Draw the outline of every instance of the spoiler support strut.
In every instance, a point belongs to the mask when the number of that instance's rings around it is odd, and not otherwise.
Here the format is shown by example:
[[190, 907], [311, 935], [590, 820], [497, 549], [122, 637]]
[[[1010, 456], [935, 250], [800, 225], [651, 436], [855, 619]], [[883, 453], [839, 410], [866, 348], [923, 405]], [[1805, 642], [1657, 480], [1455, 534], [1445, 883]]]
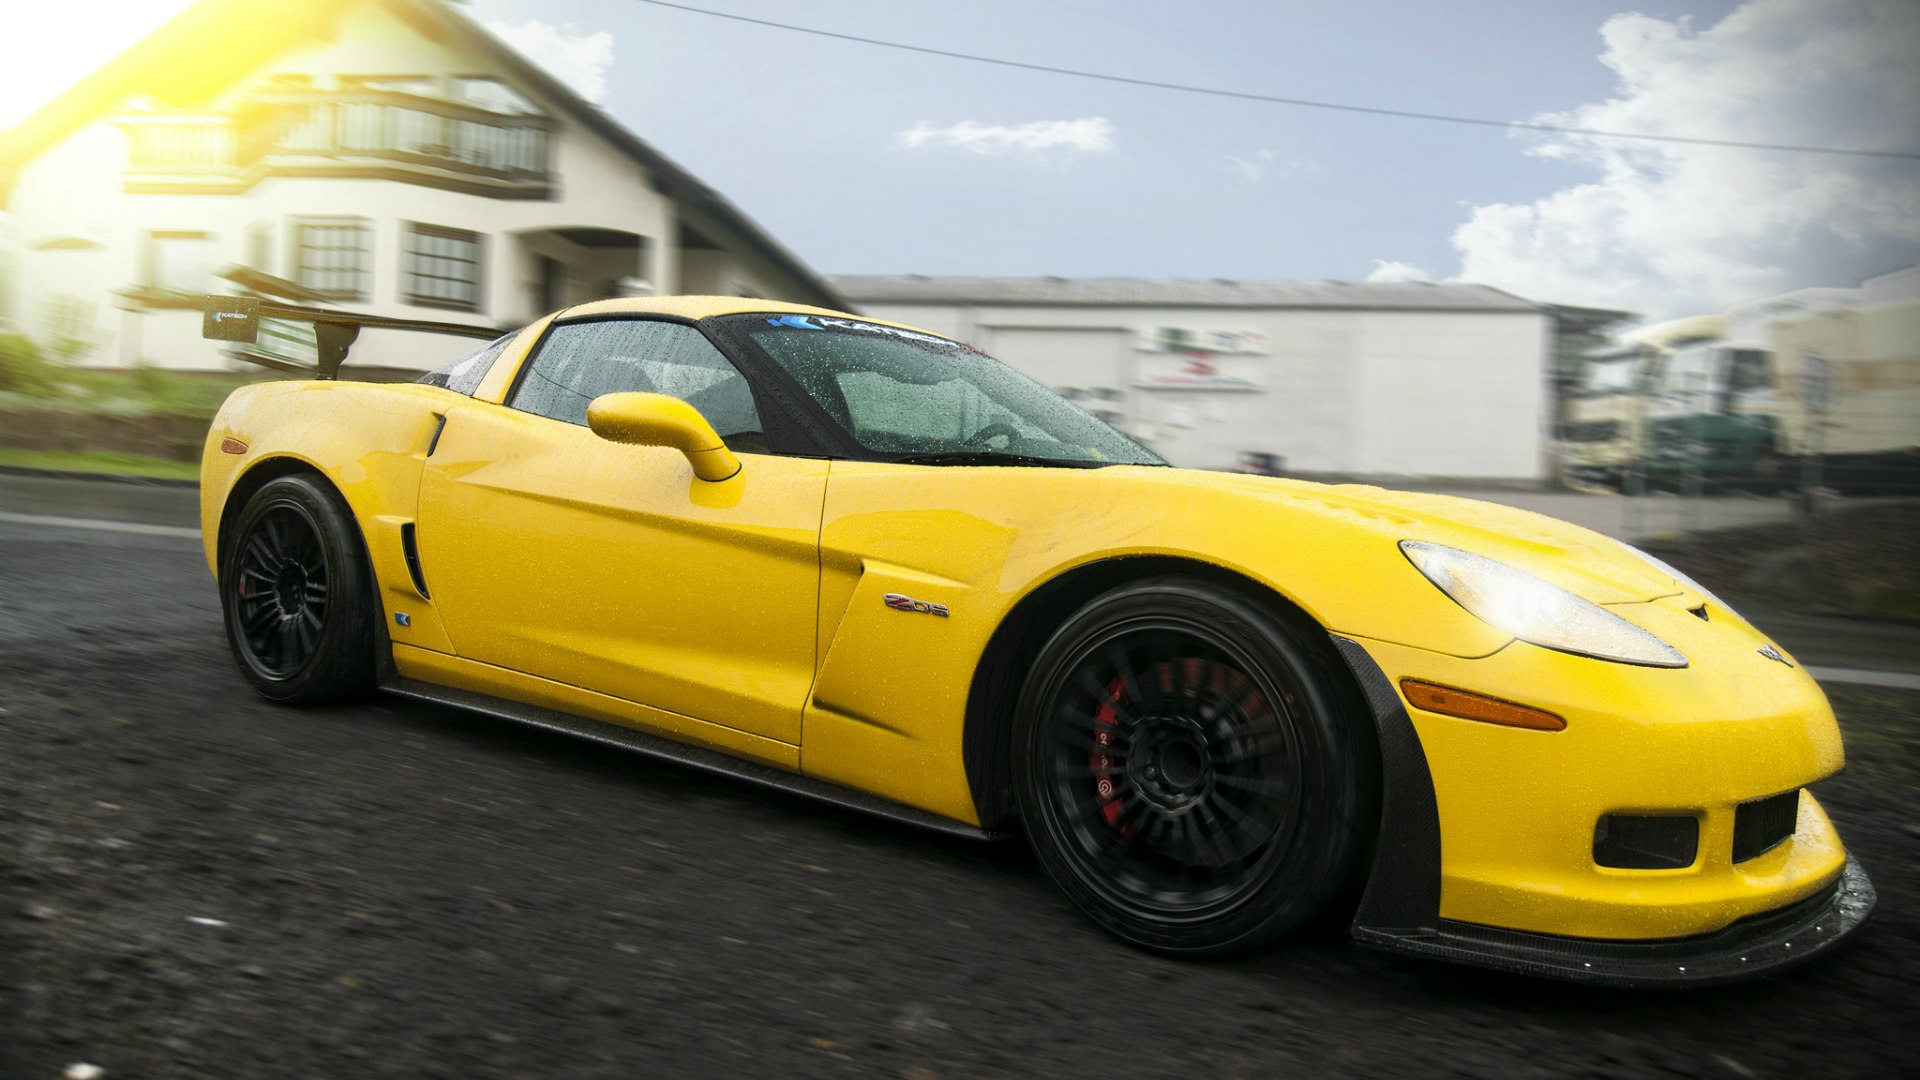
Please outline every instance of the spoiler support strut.
[[[437, 333], [491, 340], [506, 332], [498, 328], [373, 315], [275, 302], [247, 296], [209, 295], [203, 298], [202, 336], [206, 339], [250, 344], [258, 342], [261, 320], [269, 318], [313, 323], [315, 330], [317, 353], [315, 378], [327, 381], [337, 380], [338, 372], [363, 327]], [[240, 357], [259, 365], [282, 370], [304, 370], [306, 366], [254, 352], [241, 352]]]

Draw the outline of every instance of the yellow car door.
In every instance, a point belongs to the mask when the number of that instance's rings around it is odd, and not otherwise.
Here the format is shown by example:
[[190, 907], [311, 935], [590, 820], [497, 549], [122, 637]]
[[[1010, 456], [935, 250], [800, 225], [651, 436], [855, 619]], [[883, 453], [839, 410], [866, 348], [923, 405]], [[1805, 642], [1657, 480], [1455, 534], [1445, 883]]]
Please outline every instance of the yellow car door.
[[[769, 455], [753, 390], [737, 369], [690, 324], [625, 318], [556, 322], [526, 361], [503, 406], [477, 402], [452, 408], [426, 465], [417, 517], [421, 570], [458, 656], [789, 744], [799, 744], [801, 715], [815, 668], [819, 530], [827, 476], [825, 460]], [[585, 424], [587, 404], [617, 390], [671, 394], [698, 408], [744, 464], [738, 474], [717, 483], [698, 479], [679, 450], [619, 444], [598, 437]]]

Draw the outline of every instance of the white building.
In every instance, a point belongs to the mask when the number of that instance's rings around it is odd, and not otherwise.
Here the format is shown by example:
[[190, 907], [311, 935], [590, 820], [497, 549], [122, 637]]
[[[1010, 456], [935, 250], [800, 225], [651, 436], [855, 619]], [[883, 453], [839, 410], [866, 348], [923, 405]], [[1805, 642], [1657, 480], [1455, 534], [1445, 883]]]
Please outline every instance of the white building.
[[1622, 313], [1548, 307], [1485, 286], [1414, 283], [1374, 284], [1107, 279], [928, 277], [924, 276], [838, 276], [830, 280], [864, 311], [964, 340], [1081, 401], [1182, 467], [1235, 468], [1246, 455], [1273, 455], [1288, 473], [1542, 481], [1550, 475], [1547, 433], [1555, 336], [1562, 320], [1585, 324]]
[[[376, 314], [509, 327], [578, 301], [632, 291], [754, 295], [845, 307], [837, 292], [719, 195], [441, 0], [203, 0], [0, 137], [0, 208], [12, 217], [0, 262], [0, 320], [46, 344], [78, 339], [84, 362], [106, 366], [217, 367], [217, 350], [199, 338], [198, 295], [233, 288], [213, 272], [236, 265], [295, 281], [337, 306]], [[373, 333], [355, 349], [352, 364], [425, 369], [463, 345], [459, 339]]]

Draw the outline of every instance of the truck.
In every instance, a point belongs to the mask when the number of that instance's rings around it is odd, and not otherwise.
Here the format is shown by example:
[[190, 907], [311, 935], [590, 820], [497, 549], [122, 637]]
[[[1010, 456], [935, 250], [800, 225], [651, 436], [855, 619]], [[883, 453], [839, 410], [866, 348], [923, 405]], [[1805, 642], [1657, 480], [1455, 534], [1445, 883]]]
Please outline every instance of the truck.
[[1650, 441], [1646, 429], [1649, 418], [1648, 397], [1663, 387], [1666, 361], [1675, 349], [1721, 340], [1725, 333], [1725, 317], [1710, 314], [1645, 326], [1622, 335], [1617, 343], [1590, 351], [1585, 356], [1569, 396], [1559, 444], [1562, 479], [1572, 487], [1625, 489], [1628, 477], [1638, 472]]
[[1802, 486], [1826, 486], [1849, 494], [1920, 493], [1920, 267], [1872, 278], [1859, 289], [1808, 289], [1744, 305], [1724, 314], [1673, 320], [1627, 333], [1617, 345], [1588, 354], [1569, 404], [1561, 441], [1562, 476], [1573, 486], [1746, 489], [1767, 492]]

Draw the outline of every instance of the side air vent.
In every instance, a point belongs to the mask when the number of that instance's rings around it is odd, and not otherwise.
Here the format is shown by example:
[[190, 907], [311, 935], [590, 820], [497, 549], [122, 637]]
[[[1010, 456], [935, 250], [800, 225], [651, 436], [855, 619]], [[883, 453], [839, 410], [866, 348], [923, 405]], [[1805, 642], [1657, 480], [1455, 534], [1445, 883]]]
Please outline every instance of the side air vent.
[[426, 585], [417, 547], [414, 523], [409, 522], [401, 525], [401, 539], [406, 564], [414, 587], [422, 598], [431, 599]]
[[1694, 615], [1704, 622], [1709, 620], [1708, 608], [1706, 604], [1702, 604], [1696, 607], [1688, 609], [1690, 613]]
[[1593, 861], [1599, 866], [1623, 869], [1681, 869], [1693, 865], [1698, 847], [1699, 823], [1695, 817], [1612, 814], [1601, 817], [1594, 832]]
[[1732, 857], [1735, 863], [1747, 861], [1772, 849], [1793, 835], [1797, 828], [1797, 815], [1800, 792], [1796, 790], [1741, 804], [1736, 808]]

